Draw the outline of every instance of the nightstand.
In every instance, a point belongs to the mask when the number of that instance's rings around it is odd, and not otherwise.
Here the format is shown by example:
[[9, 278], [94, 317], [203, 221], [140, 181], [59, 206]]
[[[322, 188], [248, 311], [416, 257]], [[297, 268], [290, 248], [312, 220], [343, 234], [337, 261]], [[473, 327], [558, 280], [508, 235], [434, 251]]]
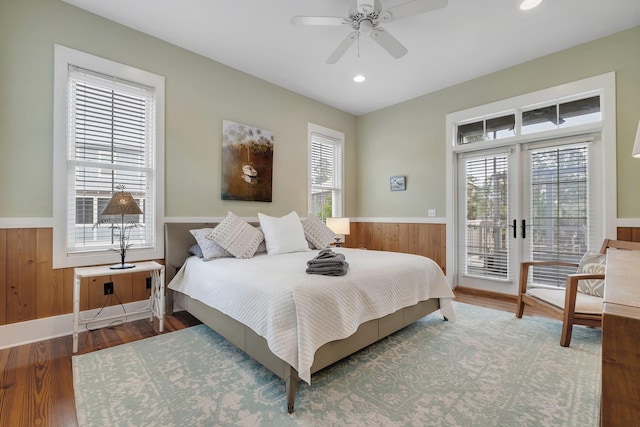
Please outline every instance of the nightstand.
[[[159, 331], [163, 332], [165, 266], [153, 261], [137, 263], [135, 267], [127, 269], [110, 269], [109, 265], [90, 267], [74, 268], [73, 308], [73, 353], [76, 353], [78, 349], [78, 338], [79, 326], [85, 324], [98, 321], [102, 321], [119, 318], [136, 314], [150, 312], [150, 321], [153, 321], [154, 315], [159, 321]], [[148, 307], [130, 313], [107, 316], [96, 319], [80, 319], [80, 288], [83, 278], [136, 273], [137, 272], [151, 272], [151, 294]]]

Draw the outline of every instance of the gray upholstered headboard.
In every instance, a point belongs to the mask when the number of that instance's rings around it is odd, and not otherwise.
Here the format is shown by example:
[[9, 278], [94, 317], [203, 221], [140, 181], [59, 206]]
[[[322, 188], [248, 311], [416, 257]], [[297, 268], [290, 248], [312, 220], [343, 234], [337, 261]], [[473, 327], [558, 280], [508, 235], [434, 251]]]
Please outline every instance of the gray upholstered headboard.
[[188, 230], [208, 227], [211, 228], [215, 227], [218, 223], [165, 223], [165, 249], [166, 283], [168, 284], [189, 256], [188, 251], [190, 247], [196, 244], [196, 240]]

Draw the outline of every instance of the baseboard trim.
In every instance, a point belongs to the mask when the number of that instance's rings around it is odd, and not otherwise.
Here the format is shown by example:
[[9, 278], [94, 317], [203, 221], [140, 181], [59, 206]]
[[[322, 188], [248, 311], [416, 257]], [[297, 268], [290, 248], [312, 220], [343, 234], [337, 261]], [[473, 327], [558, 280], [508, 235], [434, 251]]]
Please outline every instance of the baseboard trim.
[[456, 286], [454, 290], [457, 293], [473, 296], [488, 298], [492, 299], [511, 303], [516, 304], [517, 300], [517, 296], [515, 295], [502, 293], [480, 289], [466, 287]]
[[[73, 334], [73, 313], [9, 324], [0, 326], [0, 350], [8, 348], [45, 340]], [[127, 314], [123, 313], [122, 306], [113, 306], [105, 307], [100, 316], [105, 316], [116, 315], [122, 313], [123, 317], [123, 321], [128, 322], [145, 318], [149, 318], [150, 314], [146, 313]], [[149, 301], [145, 300], [124, 304], [125, 313], [133, 313], [148, 306]], [[85, 319], [95, 317], [100, 309], [92, 309], [80, 313], [81, 318]], [[100, 322], [99, 316], [95, 323], [88, 324], [92, 328], [98, 328], [106, 326], [114, 320]], [[81, 325], [80, 333], [86, 331], [86, 325]]]

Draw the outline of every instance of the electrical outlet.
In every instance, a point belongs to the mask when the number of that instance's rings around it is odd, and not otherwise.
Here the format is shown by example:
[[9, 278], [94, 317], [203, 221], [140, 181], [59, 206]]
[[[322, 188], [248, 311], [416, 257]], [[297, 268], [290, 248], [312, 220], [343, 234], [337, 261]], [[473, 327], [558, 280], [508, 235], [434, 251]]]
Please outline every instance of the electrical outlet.
[[431, 217], [435, 217], [436, 215], [436, 209], [428, 209], [428, 216]]
[[152, 285], [151, 277], [147, 277], [146, 280], [146, 289], [151, 289], [151, 283]]
[[110, 295], [114, 293], [114, 286], [113, 282], [105, 282], [104, 285], [104, 295]]

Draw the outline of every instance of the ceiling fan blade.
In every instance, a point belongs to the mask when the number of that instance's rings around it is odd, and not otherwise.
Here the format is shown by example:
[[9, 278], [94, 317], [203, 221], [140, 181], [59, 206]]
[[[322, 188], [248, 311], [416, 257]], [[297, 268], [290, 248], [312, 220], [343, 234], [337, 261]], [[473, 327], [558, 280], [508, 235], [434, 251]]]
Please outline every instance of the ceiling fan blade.
[[380, 18], [382, 22], [388, 22], [395, 21], [420, 14], [443, 8], [448, 4], [448, 0], [413, 0], [390, 8], [383, 11]]
[[390, 54], [397, 59], [405, 55], [408, 51], [406, 47], [404, 46], [387, 31], [380, 27], [376, 27], [370, 34], [371, 38], [375, 41], [381, 46]]
[[350, 24], [351, 21], [345, 18], [339, 17], [333, 17], [311, 16], [295, 16], [291, 19], [291, 23], [297, 25], [338, 25]]
[[342, 41], [327, 59], [326, 62], [328, 64], [335, 64], [344, 54], [349, 48], [357, 39], [359, 34], [358, 31], [353, 31]]

